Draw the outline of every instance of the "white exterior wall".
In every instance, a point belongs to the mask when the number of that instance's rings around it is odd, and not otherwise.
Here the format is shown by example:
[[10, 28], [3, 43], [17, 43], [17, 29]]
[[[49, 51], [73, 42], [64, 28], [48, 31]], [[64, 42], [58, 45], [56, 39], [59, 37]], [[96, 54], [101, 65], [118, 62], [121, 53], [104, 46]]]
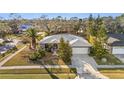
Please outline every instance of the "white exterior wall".
[[124, 47], [118, 47], [120, 46], [116, 47], [113, 47], [112, 50], [112, 54], [124, 54]]
[[75, 54], [89, 54], [89, 48], [72, 48], [72, 53]]

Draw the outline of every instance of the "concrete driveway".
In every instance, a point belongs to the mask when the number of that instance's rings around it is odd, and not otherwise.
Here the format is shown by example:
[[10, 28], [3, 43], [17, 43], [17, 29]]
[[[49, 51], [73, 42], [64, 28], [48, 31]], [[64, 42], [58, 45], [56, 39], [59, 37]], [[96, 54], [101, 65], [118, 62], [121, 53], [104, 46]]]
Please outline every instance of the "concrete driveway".
[[124, 54], [114, 54], [114, 56], [124, 63]]
[[84, 64], [88, 63], [88, 64], [92, 65], [92, 66], [97, 72], [97, 65], [94, 59], [88, 55], [82, 54], [73, 54], [72, 59], [72, 64], [75, 68], [76, 66], [78, 76], [80, 77], [78, 78], [82, 78], [89, 79], [87, 78], [91, 79], [95, 78], [95, 77], [88, 73], [84, 70], [85, 66], [84, 68]]
[[93, 65], [91, 66], [95, 69], [97, 69], [97, 65], [94, 59], [88, 55], [84, 54], [74, 54], [72, 58], [72, 65], [74, 66], [78, 66], [79, 67], [83, 65], [85, 63], [89, 63], [91, 65]]

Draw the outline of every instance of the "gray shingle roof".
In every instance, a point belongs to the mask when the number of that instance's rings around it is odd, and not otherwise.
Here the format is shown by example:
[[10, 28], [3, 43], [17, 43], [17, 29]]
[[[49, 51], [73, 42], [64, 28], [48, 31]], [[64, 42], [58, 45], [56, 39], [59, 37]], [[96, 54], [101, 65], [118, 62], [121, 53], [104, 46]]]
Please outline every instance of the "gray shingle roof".
[[124, 41], [116, 41], [112, 43], [111, 46], [124, 46]]
[[119, 41], [124, 41], [124, 34], [108, 34], [109, 37], [111, 37], [121, 40]]
[[72, 47], [91, 47], [91, 44], [87, 42], [89, 41], [86, 40], [82, 37], [77, 36], [69, 34], [56, 34], [58, 35], [53, 35], [45, 37], [45, 38], [40, 41], [41, 44], [48, 43], [59, 43], [61, 38], [62, 38], [66, 41], [70, 41], [69, 42]]

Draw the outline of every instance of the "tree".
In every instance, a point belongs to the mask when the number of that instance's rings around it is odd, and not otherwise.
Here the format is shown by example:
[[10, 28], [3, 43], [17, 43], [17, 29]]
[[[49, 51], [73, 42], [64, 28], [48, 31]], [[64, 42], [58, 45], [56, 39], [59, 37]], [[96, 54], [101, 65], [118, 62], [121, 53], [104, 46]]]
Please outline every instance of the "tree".
[[88, 24], [89, 28], [89, 32], [92, 36], [96, 36], [96, 31], [94, 29], [95, 24], [94, 23], [95, 20], [94, 19], [92, 16], [92, 13], [89, 17]]
[[20, 22], [21, 18], [20, 20], [21, 16], [15, 13], [10, 13], [9, 18], [10, 16], [11, 20], [9, 20], [9, 26], [11, 27], [11, 31], [15, 34], [19, 33], [18, 30], [19, 24], [20, 26]]
[[31, 39], [31, 43], [30, 46], [31, 44], [31, 49], [36, 49], [36, 43], [37, 31], [33, 28], [31, 28], [27, 30], [27, 37], [28, 35]]
[[74, 30], [77, 32], [80, 28], [82, 23], [82, 19], [79, 19], [77, 24], [74, 26]]
[[95, 21], [95, 25], [96, 37], [97, 41], [101, 43], [100, 44], [104, 45], [106, 43], [107, 39], [107, 31], [103, 22], [102, 17], [101, 19], [99, 15]]
[[49, 21], [47, 17], [47, 15], [42, 15], [40, 18], [40, 25], [42, 25], [45, 30], [49, 35], [51, 31], [51, 28], [50, 28], [48, 23]]
[[96, 41], [92, 49], [91, 50], [91, 54], [92, 54], [97, 57], [100, 58], [105, 57], [106, 53], [107, 55], [107, 50], [102, 46], [103, 45], [99, 43], [101, 42]]
[[0, 38], [1, 38], [5, 39], [7, 36], [11, 34], [10, 29], [10, 28], [5, 20], [0, 20]]
[[58, 52], [59, 57], [66, 63], [70, 63], [71, 61], [72, 52], [72, 48], [70, 46], [68, 40], [66, 43], [62, 37], [60, 40], [60, 42]]
[[95, 28], [95, 24], [94, 23], [95, 21], [93, 17], [92, 18], [92, 14], [91, 13], [88, 19], [86, 31], [87, 38], [89, 39], [90, 34], [92, 36], [96, 36], [97, 34], [94, 28]]
[[105, 26], [103, 22], [103, 20], [104, 19], [100, 18], [99, 14], [98, 17], [94, 20], [93, 20], [91, 15], [90, 14], [89, 20], [88, 24], [89, 23], [88, 29], [87, 29], [89, 33], [88, 32], [89, 35], [94, 37], [92, 45], [93, 45], [93, 47], [91, 51], [91, 53], [95, 56], [100, 57], [98, 58], [105, 56], [107, 52], [107, 51], [104, 46], [105, 46], [107, 39], [107, 32]]

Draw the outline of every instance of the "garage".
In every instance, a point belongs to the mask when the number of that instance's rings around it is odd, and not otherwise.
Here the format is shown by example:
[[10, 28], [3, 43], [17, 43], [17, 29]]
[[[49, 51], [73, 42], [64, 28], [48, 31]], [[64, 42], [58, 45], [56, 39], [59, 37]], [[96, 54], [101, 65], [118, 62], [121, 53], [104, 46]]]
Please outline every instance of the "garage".
[[112, 50], [112, 54], [124, 54], [124, 47], [113, 47]]
[[89, 52], [89, 48], [72, 48], [72, 53], [75, 54], [88, 54]]
[[122, 41], [116, 41], [117, 42], [113, 42], [111, 45], [111, 49], [112, 51], [111, 50], [112, 54], [124, 54], [124, 42]]

